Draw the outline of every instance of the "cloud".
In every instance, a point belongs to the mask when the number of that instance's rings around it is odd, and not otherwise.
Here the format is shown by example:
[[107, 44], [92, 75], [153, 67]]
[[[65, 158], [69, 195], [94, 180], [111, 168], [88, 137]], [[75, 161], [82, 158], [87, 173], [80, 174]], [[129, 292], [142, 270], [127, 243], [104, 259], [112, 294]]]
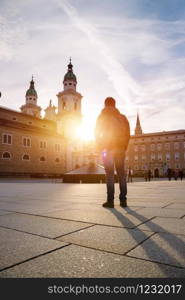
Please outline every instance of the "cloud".
[[80, 31], [86, 35], [88, 39], [93, 45], [96, 50], [95, 56], [99, 57], [98, 58], [99, 64], [106, 73], [108, 78], [112, 83], [116, 91], [121, 98], [124, 98], [125, 101], [131, 105], [131, 95], [139, 92], [140, 88], [139, 84], [132, 78], [120, 62], [116, 58], [109, 48], [103, 41], [103, 40], [99, 38], [99, 33], [96, 27], [86, 21], [80, 17], [77, 11], [69, 2], [64, 0], [62, 1], [58, 0], [57, 2], [60, 7], [64, 10], [69, 17], [73, 23]]

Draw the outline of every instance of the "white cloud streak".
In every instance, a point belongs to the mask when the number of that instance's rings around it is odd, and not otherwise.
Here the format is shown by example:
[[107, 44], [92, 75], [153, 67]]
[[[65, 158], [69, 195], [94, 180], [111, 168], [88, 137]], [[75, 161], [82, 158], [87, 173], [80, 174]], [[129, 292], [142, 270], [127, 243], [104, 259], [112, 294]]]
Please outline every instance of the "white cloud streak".
[[57, 0], [57, 2], [61, 8], [65, 11], [73, 23], [81, 32], [85, 34], [96, 50], [95, 56], [97, 56], [101, 67], [106, 73], [108, 78], [112, 83], [119, 96], [123, 99], [126, 104], [132, 105], [131, 99], [133, 99], [133, 95], [141, 93], [141, 88], [139, 84], [134, 80], [126, 70], [119, 62], [109, 48], [98, 35], [99, 35], [97, 28], [80, 17], [77, 11], [68, 1], [62, 0]]

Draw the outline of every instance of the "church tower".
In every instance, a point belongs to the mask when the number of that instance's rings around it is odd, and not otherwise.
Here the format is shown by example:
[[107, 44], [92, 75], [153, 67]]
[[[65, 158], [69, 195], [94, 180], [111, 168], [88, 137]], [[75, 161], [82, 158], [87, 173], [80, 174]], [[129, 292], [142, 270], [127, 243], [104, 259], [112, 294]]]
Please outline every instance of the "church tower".
[[53, 104], [52, 106], [52, 100], [50, 100], [49, 105], [45, 110], [45, 114], [44, 118], [48, 120], [56, 121], [56, 108]]
[[63, 82], [63, 91], [62, 91], [57, 94], [58, 100], [58, 118], [59, 130], [64, 136], [69, 137], [74, 137], [74, 133], [76, 129], [80, 126], [82, 117], [81, 112], [81, 103], [82, 95], [76, 91], [77, 84], [77, 80], [76, 76], [73, 72], [73, 66], [71, 62], [71, 57], [69, 62], [67, 72], [64, 77]]
[[26, 96], [26, 104], [21, 106], [21, 112], [26, 114], [34, 116], [38, 118], [40, 118], [41, 107], [37, 106], [37, 97], [38, 99], [37, 93], [35, 89], [33, 78], [33, 76], [32, 75], [32, 80], [30, 82], [30, 86], [26, 93], [25, 98]]
[[137, 118], [135, 130], [135, 135], [139, 135], [143, 134], [140, 122], [139, 115], [137, 112]]

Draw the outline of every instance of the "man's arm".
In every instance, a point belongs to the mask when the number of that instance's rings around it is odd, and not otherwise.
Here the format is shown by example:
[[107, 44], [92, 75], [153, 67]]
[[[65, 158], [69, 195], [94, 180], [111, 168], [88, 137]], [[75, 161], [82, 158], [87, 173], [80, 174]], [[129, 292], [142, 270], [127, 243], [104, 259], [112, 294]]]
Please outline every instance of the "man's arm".
[[130, 127], [127, 117], [124, 115], [121, 116], [124, 118], [125, 126], [125, 150], [127, 150], [130, 138]]

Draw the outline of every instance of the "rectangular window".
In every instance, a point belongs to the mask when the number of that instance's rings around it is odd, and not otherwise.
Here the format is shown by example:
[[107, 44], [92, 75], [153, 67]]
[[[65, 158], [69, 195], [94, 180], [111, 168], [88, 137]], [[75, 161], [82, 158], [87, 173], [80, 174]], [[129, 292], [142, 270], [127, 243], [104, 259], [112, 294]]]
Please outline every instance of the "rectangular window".
[[138, 147], [137, 144], [134, 148], [134, 151], [137, 152], [138, 151]]
[[160, 151], [161, 151], [162, 147], [162, 144], [157, 144], [157, 150]]
[[155, 149], [155, 144], [151, 144], [151, 151], [154, 151]]
[[139, 160], [138, 159], [138, 155], [135, 155], [134, 158], [135, 161]]
[[158, 160], [161, 161], [162, 161], [162, 154], [160, 153], [158, 153]]
[[165, 148], [166, 150], [170, 150], [170, 144], [169, 143], [165, 143]]
[[154, 161], [155, 159], [155, 154], [151, 154], [151, 161]]
[[174, 149], [179, 149], [179, 144], [180, 143], [176, 142], [174, 144]]
[[3, 144], [7, 144], [11, 145], [12, 143], [12, 135], [10, 134], [2, 134], [2, 142]]
[[26, 147], [31, 147], [31, 138], [27, 137], [23, 137], [22, 142], [23, 146]]
[[59, 144], [55, 144], [55, 150], [56, 152], [60, 152], [61, 150], [61, 145]]
[[178, 152], [176, 152], [175, 155], [175, 160], [179, 160], [179, 158], [180, 156]]
[[143, 152], [146, 150], [146, 146], [144, 145], [143, 146], [142, 144], [141, 149]]
[[170, 153], [166, 153], [166, 161], [169, 161], [170, 159]]
[[46, 149], [46, 141], [40, 141], [40, 148], [42, 149]]

